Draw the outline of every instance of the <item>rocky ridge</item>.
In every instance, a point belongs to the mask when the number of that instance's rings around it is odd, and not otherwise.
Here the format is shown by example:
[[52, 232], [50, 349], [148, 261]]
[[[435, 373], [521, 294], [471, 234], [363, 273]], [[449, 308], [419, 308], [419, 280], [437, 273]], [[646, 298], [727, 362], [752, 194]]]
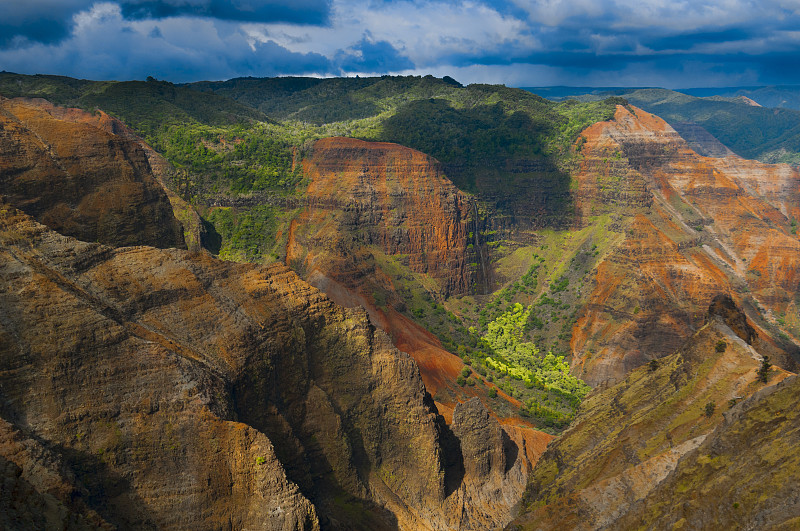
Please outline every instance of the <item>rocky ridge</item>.
[[[62, 523], [73, 514], [98, 525], [128, 528], [258, 528], [266, 521], [275, 529], [353, 528], [480, 528], [501, 526], [510, 518], [529, 469], [526, 449], [511, 442], [501, 452], [504, 458], [475, 476], [471, 453], [458, 450], [462, 444], [438, 416], [412, 359], [393, 348], [387, 336], [371, 327], [362, 309], [342, 310], [282, 265], [262, 267], [221, 262], [205, 254], [145, 247], [112, 248], [59, 236], [5, 203], [0, 211], [2, 308], [0, 388], [4, 399], [2, 418], [19, 439], [40, 445], [63, 463], [52, 476], [60, 491], [41, 482], [42, 459], [4, 445], [11, 472], [34, 486], [27, 515], [36, 515], [38, 499], [51, 495], [64, 506]], [[479, 435], [471, 434], [471, 444], [492, 447], [503, 430], [490, 418], [484, 443]]]
[[705, 305], [718, 293], [729, 293], [760, 325], [756, 326], [763, 350], [789, 369], [796, 363], [789, 353], [797, 350], [797, 341], [784, 340], [779, 349], [772, 339], [776, 336], [774, 314], [796, 314], [800, 241], [791, 229], [799, 214], [800, 173], [787, 166], [767, 165], [734, 157], [710, 158], [697, 156], [673, 129], [662, 120], [639, 109], [619, 106], [614, 120], [595, 124], [582, 132], [581, 165], [576, 177], [578, 211], [584, 224], [599, 215], [620, 216], [620, 243], [613, 245], [594, 270], [593, 289], [573, 330], [571, 344], [576, 374], [593, 384], [621, 379], [631, 369], [674, 350], [703, 324]]

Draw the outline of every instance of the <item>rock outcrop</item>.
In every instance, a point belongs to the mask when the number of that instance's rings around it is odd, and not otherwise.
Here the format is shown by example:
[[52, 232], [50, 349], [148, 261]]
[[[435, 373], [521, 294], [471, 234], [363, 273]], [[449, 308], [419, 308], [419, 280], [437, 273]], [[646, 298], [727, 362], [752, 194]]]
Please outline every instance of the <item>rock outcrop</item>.
[[462, 294], [471, 290], [475, 272], [468, 267], [471, 202], [442, 173], [437, 161], [417, 151], [394, 144], [369, 142], [345, 138], [327, 138], [315, 142], [311, 156], [303, 161], [305, 174], [310, 180], [306, 193], [307, 207], [292, 228], [292, 237], [287, 250], [287, 263], [299, 262], [308, 274], [318, 271], [348, 286], [356, 286], [375, 271], [369, 271], [369, 247], [373, 246], [388, 255], [402, 257], [402, 262], [412, 271], [426, 274], [437, 281], [443, 294]]
[[117, 245], [145, 244], [160, 247], [185, 247], [181, 224], [174, 216], [166, 193], [153, 176], [146, 154], [137, 141], [115, 133], [123, 131], [124, 126], [103, 113], [95, 115], [76, 109], [58, 108], [43, 100], [0, 99], [0, 192], [11, 203], [55, 230], [82, 240]]
[[712, 528], [771, 529], [792, 529], [798, 527], [800, 511], [797, 489], [800, 480], [800, 461], [796, 452], [790, 450], [800, 444], [800, 425], [798, 403], [800, 383], [796, 375], [762, 390], [725, 413], [725, 420], [704, 441], [697, 449], [680, 461], [668, 478], [660, 484], [609, 529], [623, 530], [635, 528], [662, 529], [708, 529]]

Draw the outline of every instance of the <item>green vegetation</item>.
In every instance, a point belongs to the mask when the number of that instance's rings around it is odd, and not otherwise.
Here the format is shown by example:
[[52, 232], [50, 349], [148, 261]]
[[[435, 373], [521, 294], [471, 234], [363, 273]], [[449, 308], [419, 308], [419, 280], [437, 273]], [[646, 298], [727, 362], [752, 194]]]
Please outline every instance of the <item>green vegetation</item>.
[[[453, 80], [419, 76], [334, 79], [289, 78], [236, 80], [180, 85], [155, 80], [124, 82], [94, 82], [47, 76], [20, 76], [0, 73], [0, 93], [6, 96], [43, 96], [55, 102], [91, 110], [100, 108], [126, 122], [177, 168], [167, 184], [200, 212], [211, 237], [204, 240], [214, 253], [227, 260], [261, 262], [282, 259], [290, 222], [296, 216], [305, 185], [301, 164], [316, 139], [340, 135], [370, 140], [398, 142], [439, 158], [449, 179], [468, 192], [539, 202], [525, 207], [537, 212], [536, 225], [557, 229], [543, 231], [541, 248], [515, 248], [513, 242], [493, 241], [495, 233], [481, 232], [470, 236], [491, 245], [496, 256], [528, 253], [503, 289], [464, 312], [439, 296], [435, 283], [428, 276], [411, 272], [402, 259], [373, 252], [369, 259], [392, 279], [393, 292], [370, 286], [374, 301], [381, 307], [390, 305], [414, 318], [439, 338], [445, 348], [461, 356], [467, 366], [456, 382], [463, 386], [484, 385], [487, 380], [524, 403], [522, 414], [533, 416], [540, 425], [556, 429], [566, 426], [589, 387], [571, 376], [565, 359], [571, 330], [578, 317], [580, 290], [597, 257], [607, 246], [607, 219], [599, 219], [581, 231], [563, 230], [573, 218], [569, 171], [582, 156], [572, 148], [585, 126], [612, 117], [620, 98], [588, 103], [573, 101], [553, 103], [522, 90], [490, 85], [462, 86]], [[491, 209], [479, 203], [479, 219], [492, 215]]]
[[769, 356], [763, 356], [762, 362], [757, 374], [760, 381], [767, 384], [771, 371], [771, 365]]
[[665, 89], [623, 89], [592, 94], [572, 95], [583, 101], [594, 101], [614, 95], [621, 96], [634, 105], [657, 115], [673, 125], [689, 122], [700, 125], [730, 149], [743, 157], [770, 162], [800, 163], [800, 111], [786, 108], [775, 108], [753, 106], [737, 99], [714, 97], [697, 97]]
[[[464, 190], [475, 191], [503, 188], [510, 190], [521, 187], [542, 200], [542, 224], [567, 224], [572, 212], [569, 197], [569, 176], [565, 170], [573, 156], [570, 146], [588, 124], [612, 117], [616, 100], [592, 103], [553, 103], [525, 91], [490, 85], [471, 85], [465, 88], [450, 78], [385, 76], [372, 78], [313, 79], [309, 78], [240, 79], [179, 85], [149, 78], [145, 81], [97, 82], [54, 76], [28, 76], [0, 72], [0, 94], [9, 97], [22, 96], [43, 97], [60, 104], [92, 110], [99, 108], [123, 120], [178, 168], [169, 185], [183, 198], [201, 210], [221, 196], [247, 196], [254, 194], [285, 197], [301, 194], [303, 185], [300, 162], [314, 139], [337, 135], [401, 143], [433, 155], [445, 163], [448, 176]], [[259, 236], [243, 236], [244, 229], [232, 232], [226, 215], [206, 218], [222, 238], [221, 249], [234, 249], [239, 259], [261, 261], [268, 245], [253, 245], [251, 241]], [[226, 241], [238, 233], [238, 242]]]
[[253, 262], [259, 261], [265, 258], [277, 258], [277, 253], [273, 255], [277, 250], [276, 231], [282, 224], [281, 219], [282, 213], [274, 207], [263, 205], [245, 209], [235, 209], [227, 207], [221, 207], [210, 209], [206, 215], [206, 219], [210, 222], [221, 237], [221, 244], [219, 248], [214, 250], [222, 259], [244, 262], [248, 261]]
[[715, 348], [716, 352], [721, 353], [725, 351], [727, 347], [727, 343], [723, 340], [718, 340], [718, 341], [715, 346]]
[[534, 417], [536, 421], [548, 427], [561, 428], [567, 425], [574, 415], [575, 410], [590, 389], [585, 383], [569, 374], [569, 367], [562, 356], [555, 356], [551, 353], [541, 357], [539, 349], [532, 343], [523, 341], [524, 328], [530, 312], [517, 303], [512, 309], [488, 324], [488, 331], [481, 339], [492, 352], [493, 356], [487, 356], [484, 361], [487, 367], [506, 380], [501, 386], [511, 394], [516, 394], [508, 380], [516, 380], [523, 383], [525, 391], [517, 392], [524, 405], [522, 413]]

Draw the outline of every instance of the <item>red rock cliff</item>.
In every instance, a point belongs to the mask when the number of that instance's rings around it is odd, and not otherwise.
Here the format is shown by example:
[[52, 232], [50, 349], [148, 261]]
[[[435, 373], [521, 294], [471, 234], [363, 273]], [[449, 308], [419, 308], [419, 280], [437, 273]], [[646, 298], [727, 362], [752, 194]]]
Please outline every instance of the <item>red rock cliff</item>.
[[[578, 175], [578, 206], [583, 217], [610, 212], [621, 214], [625, 237], [596, 268], [593, 290], [585, 310], [573, 330], [572, 346], [577, 374], [591, 383], [619, 379], [632, 368], [675, 349], [703, 324], [707, 303], [719, 293], [729, 293], [756, 319], [770, 318], [770, 313], [796, 312], [795, 296], [800, 278], [800, 241], [791, 231], [791, 219], [797, 219], [800, 173], [787, 166], [768, 165], [735, 157], [707, 158], [695, 154], [672, 128], [661, 119], [638, 109], [619, 106], [614, 120], [593, 125], [584, 131], [583, 162]], [[778, 351], [770, 351], [789, 366], [793, 361]], [[770, 343], [762, 329], [759, 338]]]
[[352, 286], [359, 276], [369, 274], [354, 257], [367, 252], [366, 248], [373, 245], [388, 255], [397, 256], [413, 271], [426, 274], [437, 280], [443, 293], [465, 293], [471, 289], [473, 274], [468, 267], [468, 235], [470, 231], [470, 200], [441, 174], [438, 163], [433, 159], [417, 151], [391, 143], [374, 143], [345, 138], [327, 138], [317, 142], [310, 157], [304, 161], [304, 170], [310, 181], [306, 194], [310, 204], [293, 229], [293, 237], [286, 260], [304, 260], [307, 271], [316, 270]]

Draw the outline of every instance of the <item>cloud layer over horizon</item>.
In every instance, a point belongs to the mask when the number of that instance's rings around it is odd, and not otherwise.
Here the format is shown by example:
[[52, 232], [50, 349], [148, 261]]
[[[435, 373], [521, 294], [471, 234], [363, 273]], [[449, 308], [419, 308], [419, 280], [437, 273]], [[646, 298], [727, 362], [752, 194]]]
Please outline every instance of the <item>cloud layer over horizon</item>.
[[357, 0], [119, 0], [104, 2], [85, 0], [29, 0], [23, 3], [0, 0], [3, 16], [0, 25], [0, 70], [24, 73], [43, 73], [95, 79], [143, 79], [149, 75], [177, 82], [225, 79], [238, 76], [416, 74], [450, 75], [463, 82], [503, 83], [513, 86], [573, 85], [590, 86], [653, 86], [680, 87], [800, 83], [800, 0], [705, 0], [667, 3], [651, 0]]

